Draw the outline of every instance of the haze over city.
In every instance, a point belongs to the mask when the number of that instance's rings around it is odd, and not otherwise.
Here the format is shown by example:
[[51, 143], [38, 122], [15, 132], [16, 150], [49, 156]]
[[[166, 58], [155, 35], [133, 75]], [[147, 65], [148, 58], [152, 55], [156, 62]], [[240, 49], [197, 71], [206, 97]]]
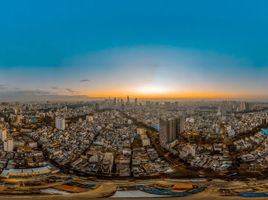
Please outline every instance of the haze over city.
[[41, 3], [32, 0], [22, 1], [13, 0], [1, 3], [0, 17], [5, 20], [0, 21], [1, 30], [0, 37], [0, 100], [30, 99], [34, 97], [67, 96], [85, 96], [98, 98], [105, 97], [124, 97], [129, 96], [141, 98], [209, 99], [233, 99], [264, 100], [268, 99], [267, 86], [268, 63], [266, 52], [268, 27], [267, 29], [266, 1], [259, 1], [252, 3], [252, 1], [223, 1], [217, 2], [212, 0], [179, 2], [175, 1], [125, 1], [121, 0], [111, 1], [48, 1]]

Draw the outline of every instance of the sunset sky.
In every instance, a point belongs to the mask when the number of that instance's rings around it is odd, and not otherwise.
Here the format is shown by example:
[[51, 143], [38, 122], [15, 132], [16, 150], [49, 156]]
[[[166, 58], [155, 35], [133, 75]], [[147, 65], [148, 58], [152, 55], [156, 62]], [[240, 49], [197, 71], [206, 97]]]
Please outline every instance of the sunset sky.
[[209, 98], [224, 99], [228, 98], [261, 99], [268, 99], [268, 17], [267, 13], [268, 1], [264, 0], [251, 1], [247, 0], [189, 0], [185, 1], [171, 0], [48, 0], [41, 1], [31, 0], [10, 0], [0, 2], [0, 96], [39, 95], [86, 95], [90, 97], [124, 97], [128, 96], [143, 98], [187, 98], [196, 99]]

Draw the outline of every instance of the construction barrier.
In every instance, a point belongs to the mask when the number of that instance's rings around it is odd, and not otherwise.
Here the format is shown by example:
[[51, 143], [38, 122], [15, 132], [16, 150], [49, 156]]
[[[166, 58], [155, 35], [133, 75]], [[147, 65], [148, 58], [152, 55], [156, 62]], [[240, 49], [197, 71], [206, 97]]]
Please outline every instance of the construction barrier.
[[256, 193], [240, 193], [239, 196], [246, 197], [254, 197], [252, 198], [257, 197], [268, 197], [268, 193], [258, 192]]
[[164, 195], [180, 197], [191, 195], [197, 193], [204, 191], [204, 188], [196, 188], [190, 191], [184, 192], [177, 192], [165, 189], [157, 189], [149, 187], [147, 187], [143, 185], [140, 185], [136, 186], [136, 188], [148, 193], [158, 195]]

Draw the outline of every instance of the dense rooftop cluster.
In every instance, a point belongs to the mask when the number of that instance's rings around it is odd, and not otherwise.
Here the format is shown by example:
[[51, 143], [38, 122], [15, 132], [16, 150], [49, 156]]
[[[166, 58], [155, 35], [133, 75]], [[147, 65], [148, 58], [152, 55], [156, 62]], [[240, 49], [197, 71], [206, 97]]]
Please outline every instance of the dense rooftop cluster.
[[[98, 176], [141, 177], [156, 176], [174, 171], [178, 165], [183, 165], [194, 170], [204, 169], [222, 173], [226, 173], [231, 170], [239, 170], [250, 171], [254, 167], [264, 169], [268, 166], [265, 159], [267, 154], [266, 141], [268, 136], [259, 129], [267, 127], [268, 113], [265, 109], [266, 104], [256, 103], [251, 105], [238, 102], [169, 102], [144, 101], [139, 103], [127, 101], [106, 100], [102, 101], [70, 103], [39, 103], [20, 104], [5, 103], [0, 105], [0, 114], [1, 130], [5, 130], [8, 134], [0, 142], [0, 148], [7, 149], [0, 154], [0, 169], [38, 168], [53, 164], [59, 168], [74, 173]], [[172, 119], [181, 117], [180, 122], [180, 130], [168, 145], [163, 146], [160, 141], [160, 119]], [[176, 129], [175, 121], [170, 121], [170, 128]], [[9, 141], [12, 145], [8, 149]], [[165, 134], [170, 134], [171, 129]]]

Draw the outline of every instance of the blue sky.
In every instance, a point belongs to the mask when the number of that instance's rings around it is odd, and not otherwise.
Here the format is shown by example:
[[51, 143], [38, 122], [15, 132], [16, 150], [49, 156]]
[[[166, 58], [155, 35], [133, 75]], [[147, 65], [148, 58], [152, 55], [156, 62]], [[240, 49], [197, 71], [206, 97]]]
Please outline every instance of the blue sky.
[[[138, 74], [139, 70], [143, 71], [145, 81], [142, 81], [141, 85], [162, 85], [175, 91], [182, 92], [187, 88], [188, 92], [218, 91], [234, 93], [236, 89], [248, 96], [256, 87], [258, 92], [255, 96], [266, 92], [265, 88], [266, 80], [255, 81], [257, 77], [263, 78], [268, 68], [267, 48], [268, 44], [268, 28], [267, 1], [232, 0], [191, 0], [187, 1], [169, 0], [50, 0], [43, 1], [26, 0], [10, 0], [0, 2], [0, 80], [0, 84], [7, 92], [19, 86], [23, 90], [46, 90], [52, 92], [51, 87], [63, 88], [59, 93], [67, 92], [66, 87], [80, 94], [94, 95], [97, 90], [109, 93], [113, 90], [127, 92], [134, 89], [135, 84], [141, 84], [134, 80], [129, 82], [127, 80], [134, 77], [129, 76], [128, 71]], [[168, 76], [182, 71], [195, 79], [189, 88], [186, 80], [176, 82], [176, 77], [169, 80]], [[81, 79], [90, 79], [91, 83], [86, 85]], [[114, 81], [125, 75], [123, 82]], [[153, 78], [147, 79], [151, 74], [155, 74]], [[166, 76], [160, 76], [166, 72]], [[185, 89], [181, 91], [183, 85]]]

